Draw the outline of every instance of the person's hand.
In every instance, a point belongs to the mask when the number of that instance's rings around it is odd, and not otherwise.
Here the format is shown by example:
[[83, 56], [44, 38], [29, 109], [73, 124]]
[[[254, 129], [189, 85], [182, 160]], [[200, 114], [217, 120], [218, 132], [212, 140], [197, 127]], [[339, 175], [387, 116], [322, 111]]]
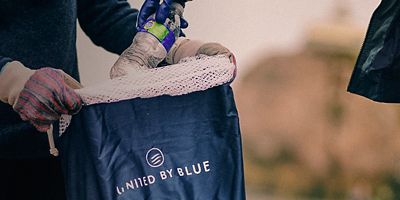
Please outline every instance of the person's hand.
[[[182, 37], [175, 42], [175, 43], [171, 49], [168, 53], [166, 59], [167, 63], [171, 64], [175, 64], [184, 58], [189, 57], [200, 55], [214, 56], [217, 55], [224, 55], [230, 59], [230, 62], [237, 66], [235, 57], [233, 53], [229, 49], [222, 45], [218, 43], [206, 43], [196, 40], [192, 40]], [[232, 81], [236, 77], [237, 71], [236, 66], [234, 74]]]
[[218, 43], [206, 43], [202, 45], [201, 45], [196, 54], [196, 55], [200, 55], [201, 54], [209, 56], [220, 55], [225, 55], [229, 58], [232, 63], [236, 65], [236, 59], [234, 55], [229, 49], [222, 45]]
[[169, 64], [174, 64], [178, 63], [181, 59], [188, 57], [199, 55], [201, 54], [209, 56], [221, 55], [225, 55], [229, 58], [232, 63], [236, 65], [236, 60], [234, 55], [229, 49], [222, 45], [218, 43], [205, 43], [201, 41], [195, 40], [191, 40], [186, 38], [180, 37], [182, 38], [179, 38], [171, 49], [171, 50], [168, 54], [166, 60]]
[[20, 62], [12, 62], [0, 75], [0, 86], [3, 91], [1, 92], [1, 100], [9, 103], [20, 116], [22, 120], [30, 122], [39, 132], [46, 132], [50, 127], [52, 123], [60, 118], [62, 114], [66, 114], [70, 115], [75, 114], [81, 109], [82, 101], [79, 95], [73, 90], [83, 87], [77, 81], [65, 73], [61, 70], [50, 68], [42, 68], [38, 70], [31, 70], [25, 67]]
[[[138, 27], [143, 27], [147, 20], [151, 15], [155, 14], [155, 19], [157, 23], [163, 24], [169, 16], [170, 14], [171, 8], [171, 4], [175, 2], [180, 3], [183, 7], [186, 1], [193, 1], [191, 0], [165, 0], [160, 5], [160, 0], [146, 0], [142, 6], [140, 10], [140, 11], [138, 19]], [[180, 23], [180, 27], [184, 29], [188, 27], [188, 22], [184, 19], [181, 17]]]
[[[196, 55], [200, 55], [201, 54], [209, 56], [220, 55], [226, 55], [235, 66], [237, 66], [236, 61], [236, 59], [234, 55], [229, 49], [222, 45], [218, 43], [206, 43], [201, 46], [200, 47], [196, 54]], [[237, 68], [235, 68], [233, 79], [231, 80], [232, 82], [235, 78], [237, 74]]]
[[77, 82], [62, 71], [49, 68], [43, 68], [36, 71], [29, 79], [24, 86], [18, 97], [14, 107], [14, 110], [20, 114], [21, 120], [28, 121], [35, 126], [38, 131], [45, 132], [49, 129], [52, 123], [60, 118], [62, 114], [66, 114], [70, 115], [75, 114], [81, 109], [82, 101], [78, 94], [72, 89], [78, 89]]

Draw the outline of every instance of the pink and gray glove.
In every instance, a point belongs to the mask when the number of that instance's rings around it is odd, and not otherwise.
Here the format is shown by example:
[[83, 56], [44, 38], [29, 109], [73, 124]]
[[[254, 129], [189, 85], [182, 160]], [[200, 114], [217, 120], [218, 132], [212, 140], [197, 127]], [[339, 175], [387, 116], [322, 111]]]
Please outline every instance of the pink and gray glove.
[[39, 132], [46, 132], [52, 123], [60, 118], [62, 114], [75, 114], [82, 108], [82, 101], [78, 94], [74, 92], [74, 90], [82, 87], [78, 82], [61, 70], [50, 68], [44, 68], [37, 70], [31, 70], [25, 67], [20, 62], [13, 62], [6, 67], [0, 75], [0, 99], [4, 102], [8, 102], [24, 121], [29, 121]]

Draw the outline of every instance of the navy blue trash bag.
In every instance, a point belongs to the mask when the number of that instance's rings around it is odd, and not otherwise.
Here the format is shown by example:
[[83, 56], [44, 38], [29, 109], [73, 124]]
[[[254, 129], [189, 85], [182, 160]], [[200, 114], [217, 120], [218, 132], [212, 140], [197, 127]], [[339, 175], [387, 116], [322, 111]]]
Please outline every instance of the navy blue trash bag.
[[66, 183], [66, 192], [69, 200], [83, 200], [87, 199], [100, 200], [170, 200], [240, 200], [245, 199], [241, 138], [237, 112], [231, 87], [226, 84], [206, 90], [180, 96], [162, 96], [145, 99], [138, 98], [110, 104], [99, 104], [86, 107], [76, 116], [71, 120], [71, 125], [62, 137], [60, 147]]

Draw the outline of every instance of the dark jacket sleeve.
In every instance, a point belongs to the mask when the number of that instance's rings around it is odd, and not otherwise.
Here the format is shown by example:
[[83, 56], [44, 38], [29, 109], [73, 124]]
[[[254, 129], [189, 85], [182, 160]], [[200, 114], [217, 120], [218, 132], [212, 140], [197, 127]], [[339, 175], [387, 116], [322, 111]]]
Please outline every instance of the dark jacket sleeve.
[[0, 56], [0, 73], [2, 69], [5, 65], [7, 63], [12, 61], [12, 59], [5, 57]]
[[131, 8], [129, 4], [126, 0], [77, 0], [77, 6], [78, 18], [80, 25], [83, 30], [96, 45], [100, 46], [113, 53], [121, 54], [131, 44], [134, 37], [137, 32], [136, 27], [136, 23], [138, 15], [138, 10]]

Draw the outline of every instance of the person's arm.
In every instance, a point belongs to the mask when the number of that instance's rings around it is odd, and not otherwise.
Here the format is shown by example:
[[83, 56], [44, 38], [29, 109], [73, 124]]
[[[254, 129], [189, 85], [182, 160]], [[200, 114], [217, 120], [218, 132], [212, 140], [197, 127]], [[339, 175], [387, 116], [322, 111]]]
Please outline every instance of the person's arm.
[[131, 44], [134, 37], [137, 32], [136, 25], [138, 14], [138, 10], [131, 8], [129, 4], [126, 0], [78, 0], [77, 3], [78, 20], [82, 29], [90, 38], [93, 42], [95, 44], [102, 47], [107, 50], [114, 53], [121, 54]]

